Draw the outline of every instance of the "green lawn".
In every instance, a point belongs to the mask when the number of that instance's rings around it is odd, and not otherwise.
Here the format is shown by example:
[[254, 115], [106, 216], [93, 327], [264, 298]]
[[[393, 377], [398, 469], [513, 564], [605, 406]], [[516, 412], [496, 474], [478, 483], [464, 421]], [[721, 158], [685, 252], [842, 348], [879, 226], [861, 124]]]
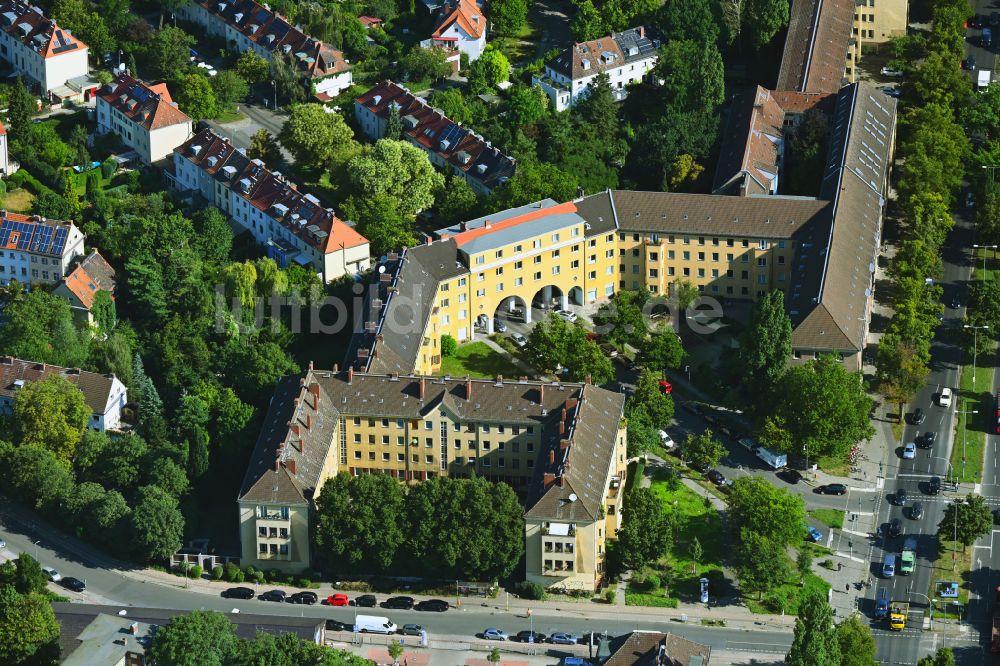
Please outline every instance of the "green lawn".
[[481, 341], [476, 341], [460, 345], [454, 355], [443, 357], [439, 375], [447, 375], [455, 377], [494, 378], [499, 374], [509, 378], [515, 378], [520, 376], [524, 373], [503, 356]]
[[828, 526], [832, 528], [842, 528], [845, 516], [845, 511], [841, 510], [824, 508], [813, 509], [808, 512], [812, 517]]
[[755, 597], [745, 598], [748, 609], [753, 613], [783, 613], [793, 615], [797, 614], [799, 600], [807, 590], [817, 590], [825, 600], [830, 585], [816, 574], [810, 574], [805, 578], [804, 585], [800, 585], [797, 579], [765, 593], [761, 601]]
[[[626, 596], [626, 604], [665, 607], [675, 607], [679, 600], [691, 601], [696, 600], [700, 591], [699, 578], [706, 577], [712, 581], [712, 594], [719, 594], [723, 579], [722, 566], [725, 558], [721, 519], [717, 511], [705, 503], [705, 499], [678, 481], [676, 489], [671, 489], [663, 470], [657, 470], [650, 488], [674, 513], [676, 520], [673, 545], [669, 552], [651, 571], [660, 579], [660, 585], [655, 587], [639, 580], [631, 581]], [[691, 545], [696, 537], [701, 546], [703, 553], [697, 565], [691, 558]], [[664, 584], [667, 590], [664, 595]]]
[[15, 212], [25, 212], [30, 211], [32, 203], [34, 200], [35, 196], [25, 188], [20, 188], [8, 192], [3, 198], [3, 202], [6, 209]]
[[[927, 594], [933, 598], [938, 582], [959, 582], [959, 596], [957, 600], [964, 606], [969, 601], [969, 587], [973, 564], [972, 560], [974, 551], [971, 546], [963, 553], [961, 543], [950, 541], [939, 541], [939, 554], [933, 565], [931, 584]], [[937, 618], [937, 610], [934, 614]]]
[[[988, 416], [993, 412], [992, 379], [993, 369], [992, 354], [981, 354], [977, 360], [982, 361], [989, 358], [989, 361], [976, 368], [974, 385], [972, 364], [962, 367], [958, 404], [958, 422], [956, 435], [951, 454], [951, 466], [961, 482], [975, 482], [979, 480], [982, 469], [985, 441], [985, 425], [989, 420]], [[970, 411], [978, 411], [978, 414], [964, 414]], [[963, 473], [963, 456], [965, 460]]]

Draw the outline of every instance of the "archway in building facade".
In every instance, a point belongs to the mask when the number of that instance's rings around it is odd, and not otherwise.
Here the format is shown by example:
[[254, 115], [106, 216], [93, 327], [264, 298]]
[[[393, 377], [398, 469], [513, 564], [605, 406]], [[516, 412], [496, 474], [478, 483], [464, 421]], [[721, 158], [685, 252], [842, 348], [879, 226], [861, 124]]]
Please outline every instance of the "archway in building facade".
[[546, 285], [537, 291], [533, 297], [531, 307], [546, 310], [554, 310], [565, 309], [569, 303], [565, 293], [557, 285]]

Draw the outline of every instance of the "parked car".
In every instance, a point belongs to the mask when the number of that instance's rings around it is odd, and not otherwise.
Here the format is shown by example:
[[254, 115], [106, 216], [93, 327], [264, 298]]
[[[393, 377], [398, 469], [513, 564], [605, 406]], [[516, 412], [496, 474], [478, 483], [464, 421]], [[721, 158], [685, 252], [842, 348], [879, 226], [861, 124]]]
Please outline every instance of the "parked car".
[[928, 494], [933, 495], [937, 495], [940, 493], [941, 485], [941, 479], [935, 476], [930, 479], [927, 486]]
[[[544, 642], [546, 638], [545, 634], [528, 630], [524, 630], [517, 633], [513, 639], [519, 642], [526, 643], [532, 642], [535, 643], [540, 643]], [[533, 641], [531, 639], [533, 635]]]
[[814, 492], [821, 494], [834, 495], [843, 495], [847, 493], [847, 489], [846, 485], [834, 483], [836, 484], [828, 484], [817, 487]]
[[568, 645], [577, 645], [578, 637], [572, 634], [561, 632], [554, 632], [549, 638], [549, 642], [553, 644]]
[[903, 71], [886, 67], [881, 68], [881, 75], [889, 77], [901, 77], [904, 75]]
[[329, 619], [326, 622], [326, 629], [330, 631], [353, 631], [353, 624], [349, 624], [337, 620]]
[[592, 644], [596, 646], [599, 645], [601, 640], [607, 637], [607, 632], [599, 633], [601, 632], [589, 632], [580, 636], [579, 643], [584, 645], [588, 645]]
[[318, 596], [316, 593], [309, 591], [301, 591], [293, 594], [288, 597], [287, 602], [295, 604], [304, 604], [311, 605], [316, 604], [318, 600]]
[[796, 470], [788, 468], [786, 468], [777, 472], [778, 477], [790, 484], [797, 484], [802, 480], [802, 476], [800, 472]]
[[823, 534], [816, 528], [812, 526], [807, 526], [807, 539], [812, 542], [819, 542], [823, 539]]
[[403, 635], [420, 636], [423, 631], [423, 627], [420, 625], [410, 623], [412, 624], [405, 624], [400, 628], [399, 632]]
[[507, 326], [505, 322], [501, 319], [496, 319], [494, 322], [494, 329], [496, 332], [503, 333], [507, 331]]
[[391, 597], [381, 604], [382, 607], [388, 609], [394, 609], [409, 610], [413, 608], [415, 603], [414, 599], [411, 597], [405, 596]]
[[51, 582], [59, 582], [62, 577], [60, 573], [54, 568], [49, 566], [44, 566], [46, 567], [42, 567], [42, 571]]
[[726, 482], [726, 477], [720, 472], [718, 470], [712, 469], [707, 474], [708, 479], [717, 485], [724, 485]]
[[995, 509], [993, 512], [993, 521], [995, 525], [1000, 525], [1000, 509]]
[[916, 443], [922, 448], [932, 448], [935, 442], [938, 434], [934, 431], [926, 431], [921, 438], [916, 439]]
[[904, 445], [902, 453], [902, 457], [905, 459], [915, 459], [916, 446], [915, 442], [909, 442]]
[[0, 550], [5, 549], [6, 547], [6, 542], [1, 537], [0, 539]]
[[894, 503], [899, 506], [903, 506], [907, 500], [907, 492], [905, 488], [900, 488], [895, 492], [894, 497]]
[[922, 409], [918, 407], [914, 411], [911, 418], [911, 422], [915, 425], [919, 425], [923, 423], [925, 419], [925, 415]]
[[370, 594], [364, 594], [354, 599], [353, 604], [357, 607], [377, 607], [377, 601], [375, 596]]
[[940, 406], [947, 408], [951, 406], [953, 397], [953, 393], [951, 388], [942, 388], [939, 398], [939, 402]]
[[573, 323], [577, 321], [577, 315], [574, 313], [567, 310], [557, 310], [555, 314], [561, 318], [568, 322]]
[[914, 520], [918, 520], [922, 517], [923, 513], [923, 503], [918, 501], [913, 504], [910, 511], [910, 517]]
[[229, 588], [223, 591], [220, 595], [224, 598], [247, 599], [245, 600], [254, 599], [255, 593], [253, 589], [245, 587], [236, 587], [232, 588]]
[[350, 602], [347, 594], [340, 593], [331, 595], [324, 601], [324, 605], [337, 606], [348, 606]]
[[427, 600], [421, 601], [415, 605], [415, 610], [422, 611], [445, 612], [450, 608], [450, 604], [446, 601], [438, 599]]
[[673, 440], [669, 434], [662, 430], [660, 430], [659, 433], [660, 440], [663, 447], [668, 450], [672, 450], [676, 445], [675, 441]]
[[81, 593], [87, 588], [84, 582], [74, 577], [66, 577], [61, 579], [60, 584], [65, 588], [76, 592]]
[[527, 343], [527, 340], [525, 336], [519, 333], [514, 333], [511, 337], [512, 342], [519, 347], [525, 347]]
[[489, 640], [506, 641], [509, 639], [507, 632], [496, 628], [488, 628], [483, 631], [482, 635], [483, 639]]
[[968, 54], [967, 58], [962, 61], [963, 68], [970, 71], [974, 71], [977, 66], [977, 61], [974, 54]]
[[901, 92], [898, 88], [890, 86], [885, 86], [881, 88], [882, 92], [887, 95], [894, 98], [898, 98], [901, 96]]
[[[973, 193], [971, 191], [967, 193], [966, 202], [966, 207], [970, 209], [975, 207], [975, 201]], [[974, 63], [974, 58], [973, 61]]]
[[659, 386], [662, 393], [667, 394], [672, 393], [672, 385], [669, 381], [663, 380], [659, 380]]
[[258, 596], [258, 600], [264, 601], [283, 602], [286, 600], [287, 594], [285, 591], [276, 589], [265, 592]]
[[903, 531], [901, 519], [897, 517], [892, 519], [889, 525], [888, 532], [890, 537], [897, 537], [901, 536]]
[[957, 296], [953, 296], [949, 303], [949, 307], [953, 309], [958, 309], [962, 306], [960, 300]]

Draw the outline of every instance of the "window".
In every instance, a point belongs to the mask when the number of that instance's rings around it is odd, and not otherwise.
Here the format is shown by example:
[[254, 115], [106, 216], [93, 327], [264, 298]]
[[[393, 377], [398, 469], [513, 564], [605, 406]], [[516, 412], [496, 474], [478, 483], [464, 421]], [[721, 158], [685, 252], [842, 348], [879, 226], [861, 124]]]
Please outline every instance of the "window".
[[498, 259], [503, 257], [503, 249], [496, 251], [495, 256]]
[[514, 251], [516, 253], [521, 253], [523, 248], [522, 249], [522, 245], [519, 244], [515, 246]]
[[759, 257], [757, 260], [757, 266], [760, 267], [764, 267], [767, 265], [767, 261], [766, 257]]
[[705, 238], [703, 237], [699, 237], [698, 240], [698, 244], [700, 245], [704, 245], [705, 243]]
[[476, 259], [475, 263], [478, 265], [484, 264], [485, 262], [485, 257], [481, 255], [480, 255], [476, 257]]
[[704, 261], [705, 259], [705, 253], [703, 252], [698, 252], [698, 260], [700, 261]]
[[560, 240], [560, 234], [558, 233], [553, 233], [551, 236], [551, 242], [554, 243], [558, 243]]
[[712, 255], [712, 261], [714, 262], [718, 262], [719, 260], [719, 253], [715, 252], [713, 252]]
[[533, 263], [536, 264], [537, 264], [541, 263], [542, 259], [541, 256], [535, 256], [533, 259]]
[[552, 274], [555, 275], [559, 275], [561, 271], [560, 270], [560, 266], [554, 266], [552, 269]]
[[405, 454], [403, 453], [398, 453], [397, 456], [397, 462], [401, 462], [399, 463], [405, 462]]
[[500, 283], [496, 285], [496, 291], [499, 292], [503, 292], [504, 290], [504, 284], [502, 283]]
[[384, 445], [388, 445], [389, 443], [389, 436], [387, 435], [383, 435], [381, 439], [381, 443]]
[[465, 293], [460, 293], [459, 296], [459, 303], [465, 303], [467, 300], [467, 294]]
[[658, 261], [658, 253], [656, 252], [651, 252], [649, 255], [649, 260], [652, 261]]
[[667, 268], [667, 275], [671, 277], [675, 275], [675, 268], [671, 266]]
[[434, 457], [431, 455], [426, 455], [425, 458], [425, 464], [429, 464], [429, 465], [434, 463]]
[[552, 258], [556, 258], [560, 257], [560, 253], [561, 254], [559, 249], [555, 249], [557, 250], [553, 250], [551, 254]]
[[361, 443], [361, 436], [359, 433], [355, 433], [354, 436], [354, 443], [358, 444]]
[[479, 282], [484, 281], [485, 277], [484, 273], [479, 273], [476, 278], [478, 283]]
[[355, 454], [354, 456], [356, 460], [360, 460], [362, 456], [361, 453], [361, 451], [357, 451], [357, 450], [353, 453]]
[[698, 271], [698, 277], [703, 278], [705, 277], [705, 269], [703, 268], [699, 268]]
[[514, 267], [515, 270], [519, 270], [523, 268], [523, 261], [519, 261], [515, 262]]
[[460, 278], [458, 282], [458, 286], [461, 287], [466, 286], [467, 281], [465, 277], [461, 278]]
[[652, 278], [658, 278], [658, 269], [653, 268], [655, 269], [649, 269], [649, 277]]
[[682, 254], [682, 259], [685, 260], [690, 260], [690, 252], [688, 251], [683, 251]]
[[403, 436], [397, 436], [397, 446], [403, 446], [405, 442], [405, 440]]
[[383, 461], [385, 462], [389, 462], [390, 460], [390, 454], [387, 452], [383, 452], [382, 457]]
[[516, 277], [515, 279], [515, 283], [514, 283], [516, 287], [519, 286], [523, 285], [523, 278], [521, 277]]
[[712, 274], [711, 272], [712, 278], [718, 278], [719, 276], [719, 269], [712, 269]]
[[634, 257], [638, 257], [640, 256], [639, 249], [633, 249], [632, 252], [632, 256]]
[[685, 267], [685, 268], [681, 269], [683, 270], [683, 274], [685, 277], [689, 277], [690, 275], [690, 268]]
[[503, 267], [501, 266], [496, 269], [496, 275], [498, 276], [503, 275]]
[[667, 253], [667, 259], [670, 260], [674, 260], [675, 258], [675, 252], [672, 250], [668, 250]]
[[777, 281], [780, 282], [784, 282], [785, 280], [785, 272], [780, 270], [777, 274]]
[[762, 285], [767, 284], [767, 276], [763, 274], [757, 276], [757, 283]]
[[573, 260], [571, 263], [571, 268], [573, 269], [577, 269], [581, 266], [579, 260]]

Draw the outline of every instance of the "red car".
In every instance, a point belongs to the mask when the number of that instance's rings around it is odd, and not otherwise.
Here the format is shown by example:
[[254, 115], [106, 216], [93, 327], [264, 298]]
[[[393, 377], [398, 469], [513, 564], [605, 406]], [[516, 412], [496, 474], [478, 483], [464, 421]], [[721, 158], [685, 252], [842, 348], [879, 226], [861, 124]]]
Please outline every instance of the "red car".
[[668, 394], [672, 393], [672, 385], [669, 381], [661, 380], [659, 384], [661, 390], [664, 394]]
[[326, 601], [326, 604], [332, 606], [348, 606], [349, 602], [348, 595], [340, 593], [329, 596]]

